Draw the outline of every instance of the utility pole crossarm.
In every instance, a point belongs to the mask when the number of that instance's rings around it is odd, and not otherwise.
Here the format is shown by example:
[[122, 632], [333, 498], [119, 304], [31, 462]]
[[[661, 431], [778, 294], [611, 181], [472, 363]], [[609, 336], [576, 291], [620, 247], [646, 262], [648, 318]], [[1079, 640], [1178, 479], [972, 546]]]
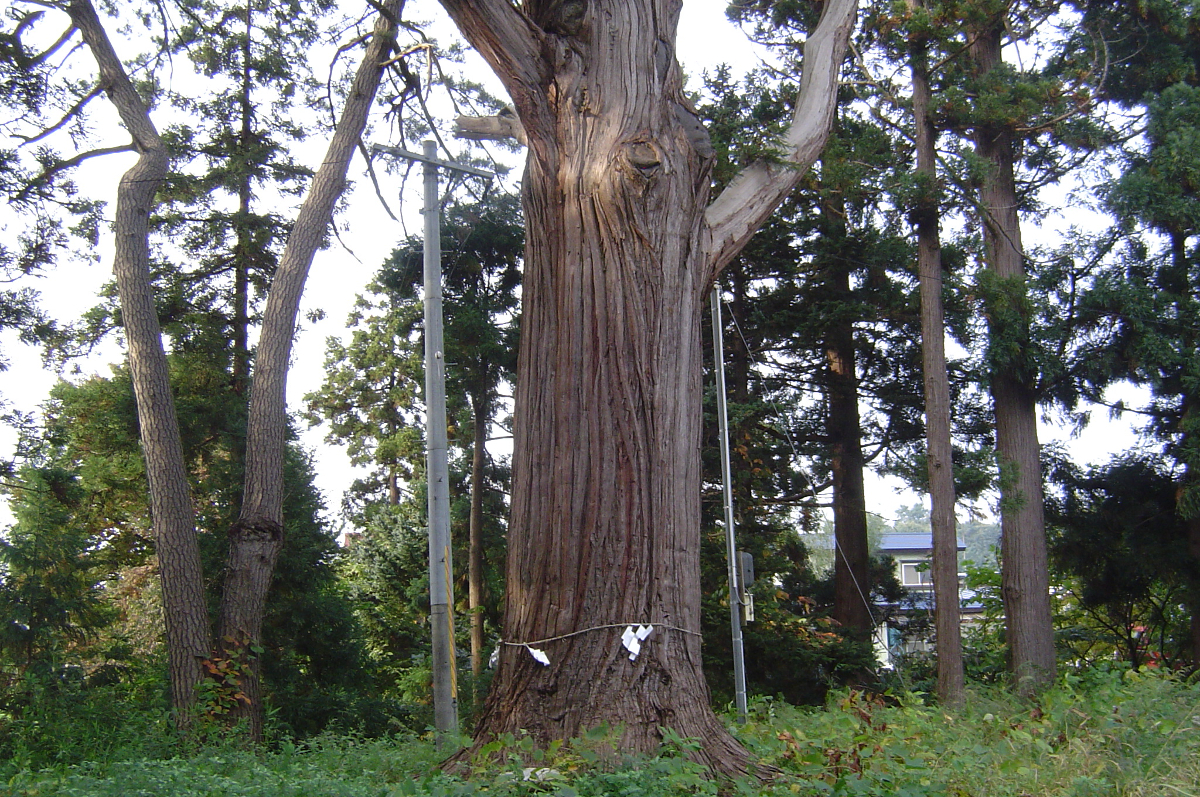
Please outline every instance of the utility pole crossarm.
[[374, 144], [371, 148], [371, 152], [388, 154], [405, 159], [465, 173], [484, 178], [492, 179], [495, 175], [493, 172], [462, 164], [433, 157], [429, 155], [416, 153], [397, 147], [379, 144]]

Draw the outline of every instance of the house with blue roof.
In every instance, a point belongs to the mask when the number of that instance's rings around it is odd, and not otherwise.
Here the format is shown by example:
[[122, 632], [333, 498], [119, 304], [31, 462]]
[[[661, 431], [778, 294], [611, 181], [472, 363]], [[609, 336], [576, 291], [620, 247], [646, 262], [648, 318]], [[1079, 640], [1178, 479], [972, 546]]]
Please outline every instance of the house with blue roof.
[[[935, 649], [932, 626], [932, 613], [935, 606], [930, 566], [932, 558], [932, 533], [928, 531], [912, 533], [883, 533], [877, 553], [893, 557], [897, 578], [906, 591], [905, 599], [881, 607], [880, 616], [884, 618], [877, 627], [874, 638], [876, 656], [883, 668], [894, 668], [902, 657], [915, 655], [932, 654]], [[978, 620], [983, 608], [973, 592], [965, 587], [965, 572], [959, 572], [959, 591], [960, 623], [966, 626]], [[931, 620], [927, 623], [914, 622], [919, 614], [927, 614]], [[966, 549], [965, 543], [960, 536], [957, 543], [960, 556]]]

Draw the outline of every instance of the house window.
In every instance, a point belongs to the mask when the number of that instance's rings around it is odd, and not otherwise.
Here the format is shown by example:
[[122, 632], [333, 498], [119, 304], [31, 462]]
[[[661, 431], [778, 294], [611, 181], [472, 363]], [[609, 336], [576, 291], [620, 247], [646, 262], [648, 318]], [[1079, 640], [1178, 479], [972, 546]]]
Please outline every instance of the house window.
[[903, 562], [901, 565], [901, 582], [903, 586], [913, 587], [914, 586], [928, 586], [932, 585], [931, 573], [929, 571], [927, 562]]

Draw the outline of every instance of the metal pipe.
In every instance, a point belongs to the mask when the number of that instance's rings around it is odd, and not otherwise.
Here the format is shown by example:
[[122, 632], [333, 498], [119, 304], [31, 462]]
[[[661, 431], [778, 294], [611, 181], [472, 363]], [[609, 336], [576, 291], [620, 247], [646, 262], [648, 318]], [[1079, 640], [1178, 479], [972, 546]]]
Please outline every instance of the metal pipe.
[[724, 506], [724, 518], [728, 566], [729, 600], [735, 683], [735, 698], [738, 715], [738, 722], [744, 724], [748, 719], [742, 626], [741, 593], [739, 586], [738, 563], [735, 536], [728, 423], [723, 348], [723, 328], [718, 287], [714, 284], [711, 296], [711, 305], [714, 347], [714, 367], [716, 382]]

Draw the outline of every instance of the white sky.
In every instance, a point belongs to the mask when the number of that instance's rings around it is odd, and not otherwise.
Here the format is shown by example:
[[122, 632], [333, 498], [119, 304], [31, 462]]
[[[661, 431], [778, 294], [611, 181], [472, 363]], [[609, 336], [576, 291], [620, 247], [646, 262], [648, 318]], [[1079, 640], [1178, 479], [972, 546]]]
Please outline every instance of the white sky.
[[[294, 366], [289, 378], [289, 408], [299, 409], [302, 395], [317, 388], [322, 380], [326, 336], [343, 334], [345, 319], [357, 293], [361, 292], [379, 264], [407, 232], [380, 211], [369, 182], [361, 178], [361, 161], [356, 161], [350, 174], [357, 180], [347, 213], [338, 221], [343, 237], [357, 256], [357, 260], [339, 246], [318, 254], [306, 290], [302, 311], [321, 309], [326, 319], [316, 324], [305, 324], [294, 348]], [[730, 63], [738, 75], [757, 64], [758, 54], [742, 33], [725, 19], [726, 0], [688, 0], [684, 5], [677, 50], [687, 72], [693, 78], [723, 62]], [[101, 241], [97, 262], [64, 266], [36, 284], [43, 294], [43, 305], [52, 316], [66, 320], [75, 318], [94, 305], [99, 288], [111, 278], [111, 237]], [[10, 334], [1, 339], [12, 366], [3, 376], [3, 397], [22, 410], [35, 410], [59, 376], [42, 367], [37, 352], [19, 345]], [[342, 493], [355, 476], [342, 450], [322, 444], [323, 430], [317, 429], [303, 434], [303, 442], [317, 452], [318, 485], [324, 492], [331, 515], [336, 515]], [[1131, 446], [1135, 439], [1126, 424], [1103, 424], [1094, 427], [1072, 447], [1084, 461], [1100, 460], [1108, 452]], [[899, 481], [869, 476], [869, 509], [887, 518], [895, 517], [897, 506], [914, 503], [919, 497], [903, 489]], [[113, 177], [129, 164], [129, 157], [115, 157], [88, 165], [79, 183], [86, 185], [113, 185]], [[108, 374], [108, 364], [122, 359], [122, 352], [113, 343], [79, 366], [81, 374]], [[411, 210], [419, 206], [419, 180], [411, 180], [405, 202]], [[0, 451], [11, 448], [12, 434], [0, 429]], [[1043, 441], [1063, 436], [1060, 429], [1043, 427]], [[399, 178], [384, 178], [385, 191], [399, 190]], [[310, 143], [317, 159], [325, 147], [324, 140]], [[420, 223], [410, 220], [407, 233], [420, 230]], [[0, 507], [0, 521], [7, 522], [7, 505]]]

